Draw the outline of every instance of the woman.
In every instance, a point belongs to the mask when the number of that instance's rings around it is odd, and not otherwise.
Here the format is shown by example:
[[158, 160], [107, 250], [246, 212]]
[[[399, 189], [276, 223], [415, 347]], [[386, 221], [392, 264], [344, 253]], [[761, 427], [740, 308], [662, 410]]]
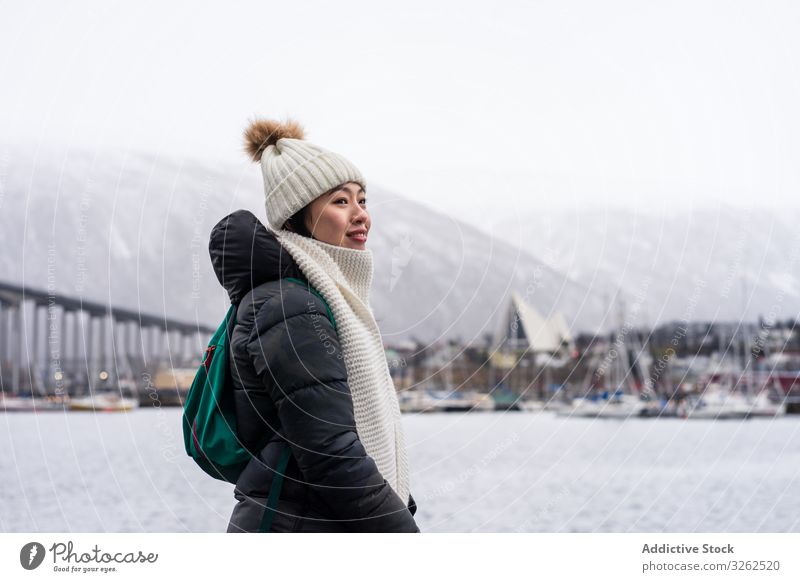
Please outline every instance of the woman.
[[[245, 133], [247, 151], [261, 167], [265, 185], [267, 228], [248, 211], [238, 211], [221, 220], [211, 233], [210, 252], [217, 276], [237, 308], [237, 322], [231, 336], [231, 364], [238, 432], [243, 444], [254, 455], [238, 481], [233, 495], [238, 499], [229, 523], [228, 532], [272, 531], [277, 532], [419, 532], [412, 514], [417, 510], [409, 491], [409, 476], [399, 406], [368, 296], [372, 277], [372, 252], [365, 247], [371, 225], [365, 197], [366, 184], [358, 169], [343, 157], [304, 141], [302, 129], [295, 122], [260, 121], [253, 122]], [[272, 493], [275, 511], [264, 510]], [[279, 468], [288, 459], [285, 471]]]

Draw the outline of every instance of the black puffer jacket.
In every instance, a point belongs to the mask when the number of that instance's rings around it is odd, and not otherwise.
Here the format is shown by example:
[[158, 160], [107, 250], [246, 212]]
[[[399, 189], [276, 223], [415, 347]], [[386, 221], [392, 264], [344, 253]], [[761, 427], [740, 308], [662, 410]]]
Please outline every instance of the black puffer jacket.
[[[271, 531], [328, 532], [419, 532], [413, 517], [416, 507], [412, 499], [402, 501], [379, 472], [373, 459], [368, 456], [356, 432], [352, 400], [338, 338], [322, 301], [307, 288], [307, 280], [289, 254], [251, 212], [240, 210], [222, 219], [212, 230], [209, 250], [217, 277], [226, 289], [233, 304], [238, 304], [236, 325], [231, 337], [231, 365], [235, 394], [237, 428], [243, 443], [254, 456], [236, 484], [234, 495], [237, 500], [228, 528], [229, 532], [258, 531], [272, 480], [284, 442], [289, 442], [291, 453]], [[306, 285], [285, 280], [289, 277], [301, 279]]]

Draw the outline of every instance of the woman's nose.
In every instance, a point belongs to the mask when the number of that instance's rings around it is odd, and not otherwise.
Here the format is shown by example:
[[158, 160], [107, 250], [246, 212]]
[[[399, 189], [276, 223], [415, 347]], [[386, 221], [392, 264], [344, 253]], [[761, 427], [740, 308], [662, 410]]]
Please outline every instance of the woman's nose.
[[357, 223], [366, 222], [369, 216], [365, 208], [359, 207], [358, 210], [352, 220], [353, 223]]

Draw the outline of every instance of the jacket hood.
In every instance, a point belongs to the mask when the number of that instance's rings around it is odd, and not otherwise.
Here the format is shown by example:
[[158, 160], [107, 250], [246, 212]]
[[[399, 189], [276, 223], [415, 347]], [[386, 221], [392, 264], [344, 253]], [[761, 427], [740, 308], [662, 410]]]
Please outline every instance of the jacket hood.
[[220, 220], [213, 228], [210, 235], [209, 250], [212, 264], [218, 280], [228, 293], [231, 303], [238, 304], [249, 291], [264, 283], [286, 277], [295, 277], [305, 279], [290, 254], [283, 248], [275, 237], [254, 214], [246, 210], [237, 210]]

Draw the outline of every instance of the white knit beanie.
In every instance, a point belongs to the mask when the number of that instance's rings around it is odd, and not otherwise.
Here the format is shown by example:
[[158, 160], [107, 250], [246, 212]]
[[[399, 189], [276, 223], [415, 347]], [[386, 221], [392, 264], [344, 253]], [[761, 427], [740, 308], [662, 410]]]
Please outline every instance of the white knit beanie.
[[271, 120], [254, 120], [245, 131], [245, 148], [255, 162], [260, 162], [264, 181], [266, 201], [265, 205], [268, 226], [275, 231], [280, 230], [291, 216], [321, 195], [337, 186], [350, 182], [356, 182], [366, 190], [366, 183], [358, 169], [344, 157], [305, 141], [303, 128], [293, 121], [279, 122]]

